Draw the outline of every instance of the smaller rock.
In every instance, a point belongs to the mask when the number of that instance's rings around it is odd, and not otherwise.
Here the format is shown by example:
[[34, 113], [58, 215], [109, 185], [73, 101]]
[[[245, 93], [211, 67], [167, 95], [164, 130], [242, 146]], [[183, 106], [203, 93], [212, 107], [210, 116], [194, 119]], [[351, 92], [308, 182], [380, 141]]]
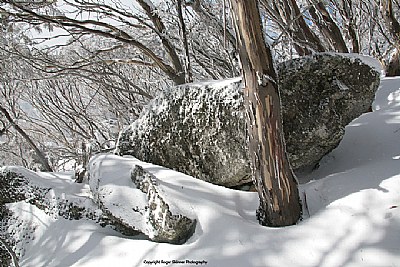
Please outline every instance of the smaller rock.
[[[45, 187], [40, 184], [41, 177], [36, 175], [36, 173], [21, 167], [6, 167], [8, 166], [0, 168], [0, 208], [5, 209], [5, 205], [9, 203], [14, 203], [22, 201], [26, 202], [35, 206], [54, 218], [58, 218], [61, 217], [70, 220], [78, 220], [83, 218], [95, 221], [102, 226], [110, 225], [116, 230], [124, 233], [124, 229], [116, 225], [112, 225], [110, 219], [98, 209], [90, 198], [85, 197], [65, 198], [58, 195], [50, 188]], [[4, 219], [1, 211], [0, 209], [0, 219]], [[0, 235], [5, 231], [0, 229]]]
[[[6, 234], [7, 220], [9, 216], [10, 218], [10, 212], [5, 205], [1, 204], [0, 207], [0, 224], [1, 222], [0, 231], [0, 237], [3, 241], [8, 240], [8, 242], [10, 242], [9, 238]], [[6, 246], [1, 241], [0, 244], [0, 266], [11, 266], [12, 262], [12, 258]]]
[[125, 231], [135, 234], [143, 233], [148, 239], [157, 242], [163, 242], [175, 244], [183, 244], [194, 232], [196, 221], [189, 218], [179, 213], [178, 208], [174, 206], [174, 210], [171, 209], [171, 202], [165, 197], [156, 177], [144, 170], [141, 166], [130, 163], [120, 166], [120, 169], [116, 169], [108, 160], [113, 160], [107, 155], [97, 155], [89, 162], [89, 185], [95, 200], [98, 205], [103, 212], [111, 220], [113, 225], [119, 225]]
[[2, 167], [0, 170], [0, 205], [3, 205], [7, 203], [11, 203], [18, 202], [24, 200], [32, 204], [36, 205], [41, 205], [45, 196], [50, 189], [51, 188], [44, 188], [34, 184], [34, 183], [24, 176], [16, 171], [7, 167]]
[[137, 188], [147, 195], [148, 201], [148, 207], [145, 216], [153, 229], [154, 235], [152, 240], [158, 242], [166, 242], [176, 244], [182, 244], [194, 233], [196, 222], [196, 220], [192, 220], [182, 215], [173, 215], [169, 208], [168, 204], [163, 199], [158, 192], [157, 187], [156, 177], [143, 169], [140, 165], [136, 165], [131, 174], [131, 178]]

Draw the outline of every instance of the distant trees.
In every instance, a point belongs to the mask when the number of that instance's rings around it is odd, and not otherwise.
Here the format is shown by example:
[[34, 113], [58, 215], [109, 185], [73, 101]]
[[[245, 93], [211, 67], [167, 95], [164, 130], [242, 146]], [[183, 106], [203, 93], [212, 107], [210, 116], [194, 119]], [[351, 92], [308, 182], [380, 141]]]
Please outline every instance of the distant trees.
[[[109, 1], [77, 0], [65, 1], [26, 1], [0, 0], [1, 39], [0, 52], [5, 67], [1, 68], [3, 80], [13, 83], [2, 87], [2, 106], [45, 156], [53, 169], [61, 168], [64, 163], [76, 158], [83, 158], [84, 146], [91, 151], [111, 150], [114, 146], [118, 131], [136, 119], [144, 106], [163, 88], [177, 84], [206, 79], [218, 79], [237, 76], [240, 72], [237, 60], [238, 41], [233, 29], [228, 1], [220, 0], [167, 0], [163, 1], [137, 0], [129, 2], [117, 0]], [[259, 0], [265, 37], [270, 44], [274, 60], [281, 61], [318, 52], [352, 52], [372, 55], [387, 65], [387, 74], [399, 74], [399, 43], [398, 38], [399, 4], [392, 0], [375, 0], [361, 1], [337, 0], [317, 2], [309, 0]], [[29, 143], [10, 125], [3, 111], [0, 115], [0, 160], [37, 167], [38, 155]]]
[[[10, 35], [5, 34], [5, 25], [3, 24], [0, 40], [1, 45], [0, 54], [0, 59], [2, 63], [0, 67], [0, 120], [1, 124], [0, 137], [0, 163], [2, 158], [13, 164], [20, 164], [32, 168], [35, 163], [39, 164], [42, 170], [51, 171], [52, 169], [46, 156], [41, 143], [36, 140], [25, 124], [24, 115], [24, 111], [22, 107], [24, 104], [22, 96], [24, 92], [24, 88], [23, 81], [26, 74], [27, 66], [16, 59], [18, 58], [6, 52], [6, 48], [18, 37], [19, 45], [26, 45], [24, 35], [17, 29]], [[27, 152], [32, 150], [32, 153]]]
[[[6, 44], [2, 45], [1, 49], [5, 57], [12, 57], [15, 65], [24, 65], [23, 78], [11, 77], [12, 81], [18, 81], [19, 90], [10, 95], [4, 96], [5, 100], [18, 96], [15, 106], [20, 110], [18, 120], [22, 127], [41, 149], [48, 159], [52, 168], [58, 169], [72, 160], [79, 164], [86, 151], [98, 151], [111, 150], [114, 146], [119, 130], [128, 125], [136, 118], [145, 104], [162, 88], [199, 79], [218, 79], [238, 75], [232, 38], [223, 39], [222, 11], [215, 13], [211, 12], [214, 3], [195, 1], [171, 1], [157, 2], [137, 0], [130, 7], [118, 1], [103, 3], [96, 1], [69, 1], [62, 4], [56, 1], [0, 1], [1, 20], [3, 24], [2, 35], [10, 37]], [[32, 155], [37, 158], [35, 151], [19, 135], [12, 135], [4, 116], [1, 129], [4, 142], [0, 142], [0, 150], [6, 154], [14, 153], [25, 160], [20, 164], [32, 168]], [[19, 38], [14, 35], [20, 29], [28, 43], [22, 45]], [[11, 142], [11, 137], [20, 144], [20, 152], [13, 151], [16, 142]], [[5, 72], [11, 72], [11, 68], [4, 68]], [[3, 160], [10, 162], [6, 155]], [[205, 18], [211, 20], [203, 24]]]
[[[157, 67], [163, 74], [176, 84], [185, 83], [194, 72], [199, 77], [207, 77], [212, 73], [216, 78], [232, 76], [233, 72], [231, 47], [228, 43], [217, 50], [212, 50], [211, 45], [222, 44], [218, 34], [211, 26], [204, 27], [205, 23], [201, 23], [203, 28], [199, 30], [198, 19], [195, 15], [199, 12], [203, 16], [207, 16], [210, 12], [201, 4], [196, 5], [196, 11], [190, 8], [193, 4], [180, 1], [165, 1], [155, 4], [151, 1], [136, 0], [132, 6], [127, 6], [118, 1], [113, 1], [108, 4], [90, 0], [84, 1], [68, 1], [62, 6], [58, 6], [57, 2], [50, 2], [45, 6], [34, 2], [4, 1], [1, 11], [6, 14], [8, 22], [19, 23], [24, 22], [39, 28], [62, 29], [65, 35], [70, 35], [69, 43], [76, 43], [86, 36], [96, 36], [109, 45], [101, 44], [99, 48], [88, 51], [91, 55], [76, 62], [72, 62], [63, 68], [77, 68], [85, 66], [94, 60], [106, 57], [113, 51], [129, 49], [130, 53], [125, 55], [124, 60], [112, 58], [107, 59], [108, 64], [122, 62], [149, 68]], [[197, 41], [199, 36], [206, 37], [209, 42], [205, 43]], [[56, 70], [60, 71], [60, 66], [56, 66]], [[208, 66], [212, 63], [212, 69]]]
[[272, 42], [274, 49], [282, 59], [296, 55], [306, 55], [316, 52], [328, 52], [332, 51], [346, 53], [360, 53], [374, 56], [388, 67], [391, 60], [395, 58], [397, 48], [393, 38], [393, 33], [400, 16], [399, 4], [392, 0], [379, 1], [375, 0], [361, 1], [338, 0], [324, 1], [298, 0], [281, 1], [261, 0], [261, 7], [266, 17], [265, 21], [266, 27], [273, 30], [266, 33]]

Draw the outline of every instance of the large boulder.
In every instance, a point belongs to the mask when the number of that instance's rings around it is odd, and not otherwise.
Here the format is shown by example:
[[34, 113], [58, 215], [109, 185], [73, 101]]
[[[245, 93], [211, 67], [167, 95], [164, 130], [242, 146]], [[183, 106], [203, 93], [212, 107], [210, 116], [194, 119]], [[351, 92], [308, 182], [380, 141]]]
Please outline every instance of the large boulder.
[[[323, 54], [301, 59], [292, 60], [280, 65], [278, 69], [283, 109], [283, 116], [284, 130], [288, 156], [295, 171], [314, 167], [324, 155], [333, 150], [343, 138], [345, 126], [365, 112], [371, 111], [371, 105], [375, 97], [375, 93], [379, 86], [380, 80], [380, 74], [377, 69], [369, 65], [380, 65], [376, 62], [371, 62], [371, 58], [351, 57], [336, 55]], [[368, 64], [363, 63], [363, 58]]]
[[240, 78], [216, 82], [206, 82], [199, 84], [184, 85], [167, 89], [150, 104], [138, 120], [133, 123], [130, 127], [120, 133], [118, 144], [118, 153], [122, 155], [132, 155], [141, 160], [164, 166], [212, 183], [229, 186], [233, 186], [239, 183], [251, 181], [249, 167], [249, 160], [246, 147], [246, 135], [243, 108], [243, 99]]
[[[137, 121], [121, 132], [117, 146], [117, 153], [121, 155], [132, 155], [142, 160], [171, 168], [212, 183], [227, 186], [236, 186], [250, 181], [250, 166], [247, 146], [242, 87], [241, 78], [228, 80], [184, 85], [167, 89], [148, 105]], [[335, 148], [343, 137], [345, 126], [362, 114], [369, 110], [379, 83], [379, 72], [358, 58], [351, 58], [338, 55], [322, 54], [288, 61], [278, 66], [278, 81], [281, 93], [284, 131], [289, 159], [295, 172], [314, 167], [323, 156]]]

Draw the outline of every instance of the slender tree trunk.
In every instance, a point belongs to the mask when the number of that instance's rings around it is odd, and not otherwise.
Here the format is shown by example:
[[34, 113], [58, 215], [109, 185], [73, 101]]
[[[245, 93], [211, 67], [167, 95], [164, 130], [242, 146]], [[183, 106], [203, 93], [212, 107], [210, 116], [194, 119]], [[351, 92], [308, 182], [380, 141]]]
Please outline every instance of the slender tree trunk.
[[397, 50], [392, 57], [386, 67], [386, 76], [391, 77], [400, 75], [400, 51], [398, 50]]
[[286, 9], [287, 9], [285, 13], [287, 17], [286, 20], [293, 24], [293, 32], [294, 38], [297, 43], [297, 51], [299, 52], [299, 49], [303, 50], [303, 54], [300, 51], [299, 55], [308, 55], [312, 54], [314, 52], [324, 52], [325, 50], [319, 38], [311, 31], [309, 27], [305, 21], [303, 16], [297, 4], [296, 0], [290, 0], [288, 1], [284, 0], [283, 3], [285, 3]]
[[235, 37], [216, 17], [203, 8], [200, 0], [196, 0], [192, 1], [185, 1], [185, 5], [188, 6], [192, 7], [193, 10], [204, 20], [212, 22], [215, 27], [217, 27], [221, 35], [221, 36], [225, 36], [232, 46], [236, 46], [236, 39]]
[[49, 171], [51, 173], [52, 169], [47, 159], [41, 150], [37, 147], [33, 141], [28, 135], [12, 118], [8, 112], [4, 107], [0, 106], [0, 112], [4, 115], [7, 120], [14, 128], [25, 140], [31, 147], [33, 149], [44, 169], [44, 171]]
[[301, 214], [301, 208], [296, 180], [290, 167], [286, 156], [283, 136], [280, 105], [280, 100], [271, 53], [264, 41], [257, 0], [231, 0], [240, 48], [240, 58], [242, 62], [245, 86], [245, 101], [249, 139], [249, 145], [252, 162], [253, 177], [260, 199], [260, 205], [257, 215], [261, 224], [276, 227], [296, 224]]
[[296, 51], [300, 56], [309, 55], [315, 52], [324, 52], [325, 48], [320, 39], [310, 28], [305, 19], [296, 1], [297, 0], [278, 0], [274, 1], [266, 0], [260, 0], [260, 4], [264, 7], [266, 11], [277, 23], [284, 33], [285, 31], [294, 42], [294, 47]]
[[345, 17], [348, 21], [347, 28], [352, 45], [352, 53], [360, 53], [360, 44], [358, 35], [356, 30], [357, 28], [354, 17], [353, 12], [353, 4], [351, 0], [342, 0], [343, 7], [344, 8], [340, 11], [343, 17]]
[[352, 53], [360, 53], [360, 46], [357, 34], [352, 24], [351, 23], [348, 27], [349, 34], [352, 42]]
[[301, 40], [303, 45], [307, 44], [311, 47], [313, 51], [308, 50], [308, 55], [313, 53], [311, 52], [322, 52], [326, 51], [322, 44], [320, 39], [311, 31], [309, 27], [305, 21], [303, 16], [295, 0], [289, 0], [291, 1], [287, 1], [290, 5], [292, 10], [293, 10], [295, 18], [295, 24], [299, 26], [296, 27], [299, 29], [299, 33], [302, 33], [301, 38], [302, 36]]
[[400, 23], [396, 18], [393, 11], [393, 5], [391, 0], [382, 0], [381, 3], [380, 10], [383, 17], [390, 36], [392, 44], [396, 47], [396, 53], [395, 53], [386, 67], [386, 76], [397, 76], [400, 72], [400, 55], [399, 57], [400, 49]]
[[188, 83], [192, 82], [193, 78], [191, 68], [190, 57], [189, 46], [187, 37], [187, 33], [186, 26], [183, 15], [182, 4], [182, 0], [177, 0], [177, 9], [181, 30], [181, 35], [182, 37], [185, 54], [185, 81]]
[[[312, 17], [315, 21], [318, 27], [324, 36], [329, 40], [333, 47], [337, 52], [346, 53], [350, 53], [343, 38], [343, 36], [339, 28], [335, 22], [334, 22], [329, 13], [326, 9], [324, 3], [320, 2], [310, 9], [310, 13]], [[318, 10], [319, 14], [316, 14]]]
[[397, 20], [394, 14], [392, 0], [382, 0], [381, 3], [381, 12], [384, 19], [389, 32], [393, 39], [393, 42], [397, 48], [400, 48], [400, 24]]

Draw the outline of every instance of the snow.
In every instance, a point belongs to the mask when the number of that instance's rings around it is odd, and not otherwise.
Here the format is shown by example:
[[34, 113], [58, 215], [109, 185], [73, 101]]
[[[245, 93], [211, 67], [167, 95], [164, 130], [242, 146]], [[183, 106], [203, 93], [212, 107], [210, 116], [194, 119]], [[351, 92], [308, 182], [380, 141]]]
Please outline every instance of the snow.
[[[257, 193], [238, 191], [210, 184], [163, 167], [141, 162], [133, 157], [104, 156], [93, 174], [109, 175], [109, 181], [118, 192], [114, 197], [122, 197], [126, 186], [120, 177], [129, 175], [132, 164], [138, 164], [156, 176], [164, 194], [168, 196], [182, 212], [197, 220], [196, 232], [184, 245], [156, 243], [136, 237], [126, 237], [108, 228], [103, 228], [89, 220], [70, 221], [61, 218], [55, 219], [26, 203], [9, 204], [8, 207], [21, 217], [35, 224], [34, 239], [24, 245], [25, 254], [20, 261], [21, 266], [197, 266], [265, 266], [269, 267], [296, 266], [317, 266], [322, 267], [335, 266], [400, 266], [400, 237], [399, 232], [400, 216], [400, 147], [400, 78], [383, 78], [373, 106], [374, 112], [365, 114], [352, 122], [346, 129], [345, 137], [339, 146], [322, 160], [320, 168], [305, 177], [298, 178], [305, 183], [300, 186], [302, 198], [306, 200], [303, 220], [298, 225], [282, 228], [271, 228], [260, 226], [254, 216], [258, 205]], [[91, 197], [86, 185], [74, 184], [71, 175], [35, 173], [27, 172], [23, 174], [41, 178], [47, 185], [51, 185], [55, 193], [87, 198]]]
[[[211, 86], [216, 89], [221, 88], [223, 88], [229, 86], [233, 83], [235, 83], [240, 81], [243, 79], [240, 77], [234, 77], [236, 78], [232, 78], [221, 80], [213, 80], [197, 81], [193, 83], [190, 83], [190, 87], [197, 87], [199, 88], [204, 87]], [[182, 85], [182, 87], [184, 86], [186, 85]]]

